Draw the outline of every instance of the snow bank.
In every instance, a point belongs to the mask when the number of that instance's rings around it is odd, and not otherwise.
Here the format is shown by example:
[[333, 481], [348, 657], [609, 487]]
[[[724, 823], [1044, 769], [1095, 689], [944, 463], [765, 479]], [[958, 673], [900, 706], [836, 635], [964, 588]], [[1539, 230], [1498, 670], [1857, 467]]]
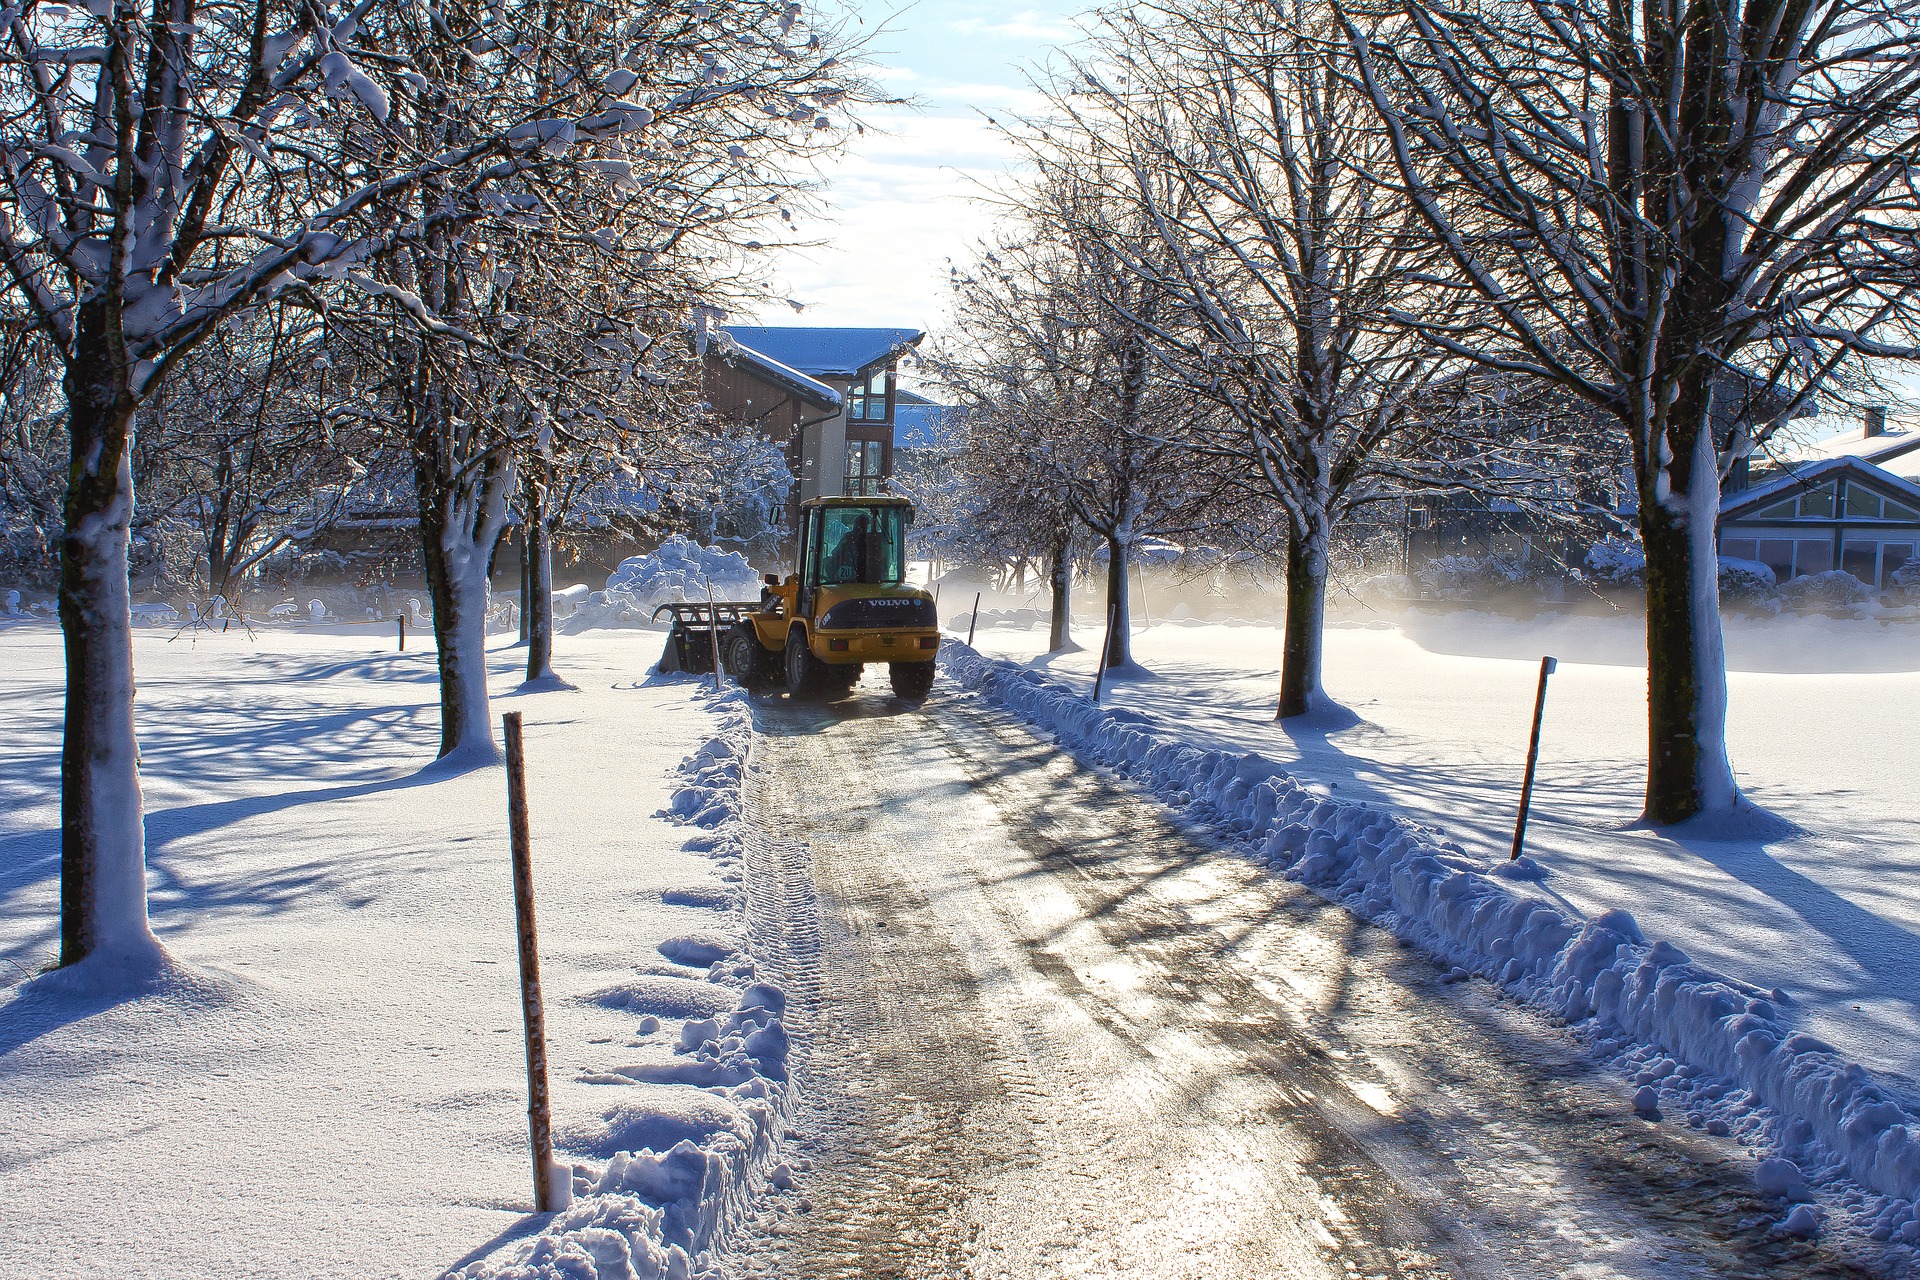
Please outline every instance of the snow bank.
[[[597, 1122], [556, 1134], [560, 1151], [603, 1163], [573, 1164], [574, 1204], [551, 1218], [539, 1235], [506, 1255], [474, 1263], [456, 1274], [469, 1280], [680, 1280], [712, 1270], [712, 1252], [761, 1186], [772, 1179], [789, 1108], [784, 992], [756, 978], [755, 965], [722, 930], [693, 932], [663, 941], [658, 948], [675, 972], [651, 972], [585, 997], [593, 1003], [634, 1013], [643, 1037], [660, 1032], [663, 1018], [682, 1022], [665, 1055], [590, 1081], [620, 1087], [617, 1100]], [[709, 699], [724, 728], [678, 768], [681, 784], [661, 817], [695, 829], [686, 847], [705, 853], [736, 879], [741, 860], [740, 783], [751, 720], [738, 690]]]
[[1920, 1196], [1920, 1108], [1825, 1043], [1789, 1029], [1778, 992], [1763, 992], [1697, 965], [1670, 943], [1645, 940], [1632, 916], [1616, 909], [1585, 920], [1524, 890], [1525, 860], [1513, 872], [1378, 807], [1316, 795], [1263, 756], [1196, 749], [1141, 713], [1106, 709], [1052, 680], [949, 640], [940, 654], [952, 678], [1056, 736], [1064, 747], [1141, 784], [1164, 800], [1247, 841], [1255, 857], [1441, 957], [1557, 1014], [1640, 1085], [1636, 1108], [1678, 1111], [1700, 1127], [1764, 1144], [1805, 1176], [1837, 1186], [1845, 1178], [1871, 1191], [1854, 1206], [1874, 1239], [1920, 1242], [1913, 1201]]
[[604, 591], [581, 595], [569, 602], [574, 606], [561, 629], [570, 634], [593, 628], [647, 625], [655, 608], [664, 603], [706, 600], [710, 589], [715, 600], [757, 599], [761, 580], [743, 555], [703, 545], [676, 534], [650, 554], [626, 558], [609, 578]]

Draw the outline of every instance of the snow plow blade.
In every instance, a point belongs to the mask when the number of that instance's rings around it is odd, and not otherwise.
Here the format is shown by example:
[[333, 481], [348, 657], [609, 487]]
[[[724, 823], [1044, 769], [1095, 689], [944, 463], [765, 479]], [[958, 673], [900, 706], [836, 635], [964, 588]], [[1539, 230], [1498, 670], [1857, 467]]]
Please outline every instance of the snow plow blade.
[[663, 674], [682, 670], [705, 674], [714, 671], [716, 646], [720, 636], [760, 606], [755, 601], [709, 602], [664, 603], [653, 612], [652, 617], [656, 621], [664, 614], [671, 613], [672, 627], [657, 669]]

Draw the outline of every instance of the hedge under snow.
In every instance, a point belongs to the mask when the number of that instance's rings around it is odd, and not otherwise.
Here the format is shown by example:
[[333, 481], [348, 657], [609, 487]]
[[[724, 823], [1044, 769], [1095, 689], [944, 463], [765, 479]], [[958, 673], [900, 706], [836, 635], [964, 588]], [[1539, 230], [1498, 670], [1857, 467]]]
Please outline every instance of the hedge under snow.
[[1434, 833], [1373, 806], [1316, 795], [1265, 757], [1196, 748], [1141, 713], [1102, 707], [1038, 673], [981, 654], [949, 638], [940, 653], [952, 678], [1056, 737], [1078, 756], [1137, 782], [1171, 805], [1249, 842], [1253, 856], [1434, 953], [1559, 1016], [1641, 1086], [1633, 1102], [1641, 1111], [1676, 1110], [1712, 1133], [1736, 1133], [1776, 1152], [1757, 1169], [1763, 1191], [1805, 1200], [1806, 1180], [1850, 1179], [1868, 1192], [1852, 1196], [1864, 1229], [1877, 1240], [1920, 1241], [1913, 1200], [1920, 1197], [1920, 1112], [1824, 1042], [1784, 1026], [1780, 992], [1763, 992], [1701, 967], [1670, 943], [1646, 940], [1629, 913], [1615, 909], [1585, 920], [1526, 892], [1514, 882], [1539, 873], [1529, 863], [1489, 864]]

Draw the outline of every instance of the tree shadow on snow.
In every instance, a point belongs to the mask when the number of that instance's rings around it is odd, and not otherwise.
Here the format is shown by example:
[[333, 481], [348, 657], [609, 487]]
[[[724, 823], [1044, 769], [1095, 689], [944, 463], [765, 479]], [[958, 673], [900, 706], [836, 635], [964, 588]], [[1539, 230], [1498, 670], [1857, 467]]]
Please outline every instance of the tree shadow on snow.
[[[1912, 1004], [1915, 976], [1920, 974], [1920, 936], [1779, 861], [1768, 852], [1768, 846], [1805, 834], [1799, 827], [1749, 802], [1731, 823], [1726, 818], [1698, 820], [1663, 829], [1660, 833], [1694, 857], [1711, 865], [1787, 910], [1834, 945], [1886, 992]], [[1904, 869], [1888, 865], [1889, 877]]]

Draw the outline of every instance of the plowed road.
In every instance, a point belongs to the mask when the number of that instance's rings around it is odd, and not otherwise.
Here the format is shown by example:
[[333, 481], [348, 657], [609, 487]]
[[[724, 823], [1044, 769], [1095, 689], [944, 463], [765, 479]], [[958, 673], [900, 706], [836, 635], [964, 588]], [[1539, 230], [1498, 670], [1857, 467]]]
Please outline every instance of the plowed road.
[[1585, 1062], [1571, 1038], [1478, 980], [1448, 985], [1432, 962], [1307, 891], [1174, 824], [1160, 806], [1087, 770], [1007, 718], [944, 686], [919, 709], [892, 702], [868, 680], [851, 700], [821, 705], [760, 698], [748, 785], [752, 917], [757, 947], [791, 992], [800, 1110], [794, 1189], [775, 1198], [725, 1264], [738, 1277], [1607, 1277], [1862, 1276], [1829, 1246], [1771, 1235], [1779, 1209], [1754, 1193], [1748, 1157], [1729, 1143], [1632, 1114], [1628, 1086]]

